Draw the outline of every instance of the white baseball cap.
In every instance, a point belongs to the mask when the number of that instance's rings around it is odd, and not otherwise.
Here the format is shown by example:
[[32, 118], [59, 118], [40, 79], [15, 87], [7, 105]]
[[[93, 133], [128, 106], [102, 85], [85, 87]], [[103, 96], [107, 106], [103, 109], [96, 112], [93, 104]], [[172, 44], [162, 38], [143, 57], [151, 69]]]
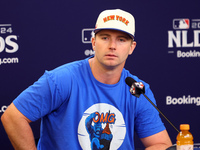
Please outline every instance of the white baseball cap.
[[104, 10], [103, 13], [102, 11], [98, 17], [95, 28], [94, 32], [97, 33], [99, 30], [106, 29], [118, 30], [129, 34], [133, 39], [135, 35], [135, 20], [133, 16], [129, 13], [120, 9], [112, 9], [110, 10]]

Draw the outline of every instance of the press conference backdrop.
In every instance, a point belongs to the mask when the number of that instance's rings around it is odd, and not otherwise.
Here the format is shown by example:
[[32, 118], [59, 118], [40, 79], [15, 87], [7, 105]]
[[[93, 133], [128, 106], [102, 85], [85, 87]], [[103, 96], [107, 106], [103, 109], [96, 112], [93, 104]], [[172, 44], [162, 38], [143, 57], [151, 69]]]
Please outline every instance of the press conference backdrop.
[[[62, 0], [1, 0], [0, 3], [0, 99], [0, 116], [17, 95], [34, 82], [43, 74], [45, 70], [51, 70], [61, 65], [69, 62], [86, 58], [94, 54], [91, 45], [91, 32], [94, 28], [97, 17], [100, 12], [105, 9], [119, 8], [127, 11], [131, 13], [135, 16], [136, 24], [136, 35], [135, 39], [137, 43], [136, 49], [128, 59], [125, 68], [130, 70], [132, 74], [136, 75], [141, 79], [149, 83], [157, 101], [158, 107], [178, 129], [181, 123], [187, 123], [191, 125], [191, 131], [193, 134], [195, 143], [200, 143], [200, 121], [199, 117], [200, 111], [200, 93], [199, 89], [200, 79], [200, 73], [199, 69], [200, 61], [200, 0], [194, 0], [189, 1], [183, 0], [173, 0], [163, 1], [157, 0], [151, 1], [137, 0], [112, 0], [90, 1], [76, 0], [72, 1]], [[11, 145], [3, 128], [2, 124], [0, 124], [0, 149], [4, 150], [8, 150], [12, 149]], [[177, 131], [161, 116], [162, 119], [174, 144], [176, 141]], [[40, 120], [31, 124], [36, 138], [39, 138], [39, 128]], [[135, 141], [137, 149], [143, 148], [142, 144], [136, 137]]]

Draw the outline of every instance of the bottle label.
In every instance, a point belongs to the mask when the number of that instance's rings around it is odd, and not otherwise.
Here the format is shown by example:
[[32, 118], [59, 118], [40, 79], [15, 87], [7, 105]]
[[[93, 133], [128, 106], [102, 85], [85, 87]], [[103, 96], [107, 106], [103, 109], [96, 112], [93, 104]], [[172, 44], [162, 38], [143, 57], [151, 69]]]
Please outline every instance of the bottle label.
[[193, 150], [193, 145], [177, 145], [177, 150]]

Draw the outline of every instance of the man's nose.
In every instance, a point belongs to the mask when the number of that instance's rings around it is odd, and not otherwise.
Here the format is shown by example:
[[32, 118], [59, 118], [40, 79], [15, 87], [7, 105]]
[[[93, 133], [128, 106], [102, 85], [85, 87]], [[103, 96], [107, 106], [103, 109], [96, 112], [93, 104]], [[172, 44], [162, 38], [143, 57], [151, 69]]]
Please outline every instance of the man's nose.
[[111, 39], [110, 42], [109, 49], [112, 50], [116, 50], [116, 41], [113, 39]]

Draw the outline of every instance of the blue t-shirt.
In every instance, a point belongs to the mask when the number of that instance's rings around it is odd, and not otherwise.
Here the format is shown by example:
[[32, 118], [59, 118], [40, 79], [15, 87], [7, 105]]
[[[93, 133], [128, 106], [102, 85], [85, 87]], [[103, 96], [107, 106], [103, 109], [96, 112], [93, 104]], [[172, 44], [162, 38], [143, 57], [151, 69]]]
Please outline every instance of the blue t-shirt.
[[[138, 98], [132, 95], [129, 91], [130, 87], [125, 82], [125, 78], [129, 76], [140, 82], [141, 80], [131, 74], [125, 69], [123, 69], [120, 80], [117, 84], [110, 85], [101, 83], [95, 79], [91, 71], [88, 60], [89, 58], [83, 60], [70, 63], [61, 66], [51, 71], [46, 71], [42, 77], [18, 96], [13, 102], [19, 111], [32, 121], [35, 121], [41, 118], [41, 122], [40, 139], [38, 145], [38, 150], [48, 150], [52, 149], [59, 150], [69, 149], [78, 150], [101, 150], [105, 149], [116, 150], [134, 150], [134, 131], [138, 134], [139, 138], [147, 137], [164, 130], [165, 128], [156, 109], [149, 103], [143, 95]], [[142, 81], [144, 85], [145, 85], [145, 94], [156, 104], [152, 91], [150, 89], [148, 84]]]

